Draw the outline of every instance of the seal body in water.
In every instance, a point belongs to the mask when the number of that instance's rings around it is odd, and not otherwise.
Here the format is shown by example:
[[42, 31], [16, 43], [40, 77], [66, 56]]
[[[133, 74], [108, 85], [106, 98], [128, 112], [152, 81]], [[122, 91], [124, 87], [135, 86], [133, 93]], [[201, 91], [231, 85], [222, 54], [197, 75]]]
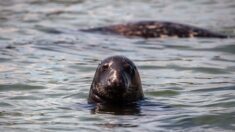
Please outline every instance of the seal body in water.
[[123, 56], [113, 56], [105, 59], [98, 66], [95, 73], [93, 81], [91, 85], [88, 99], [88, 103], [92, 103], [113, 104], [125, 104], [135, 102], [142, 99], [144, 97], [142, 89], [141, 80], [137, 69], [134, 63], [129, 59]]
[[168, 37], [178, 37], [182, 38], [193, 37], [215, 38], [225, 38], [229, 37], [223, 34], [217, 33], [201, 28], [189, 25], [176, 23], [163, 21], [142, 21], [140, 22], [136, 22], [124, 24], [120, 24], [108, 26], [86, 29], [81, 30], [81, 31], [90, 32], [97, 32], [105, 34], [115, 34], [122, 35], [128, 37], [138, 37], [149, 38]]

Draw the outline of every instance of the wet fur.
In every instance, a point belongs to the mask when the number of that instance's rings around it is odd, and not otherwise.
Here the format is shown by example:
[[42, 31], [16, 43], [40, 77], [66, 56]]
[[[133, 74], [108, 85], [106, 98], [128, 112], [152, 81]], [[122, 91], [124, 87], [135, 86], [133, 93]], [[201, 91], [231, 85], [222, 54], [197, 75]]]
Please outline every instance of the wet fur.
[[[143, 98], [143, 94], [141, 82], [138, 71], [136, 67], [132, 61], [123, 56], [113, 56], [108, 58], [107, 58], [101, 62], [97, 68], [94, 78], [92, 82], [89, 94], [88, 101], [90, 103], [112, 103], [119, 104], [128, 103], [132, 102], [137, 101]], [[119, 91], [119, 87], [115, 87], [115, 85], [107, 83], [108, 79], [110, 79], [114, 72], [118, 75], [123, 75], [125, 74], [128, 79], [126, 80], [129, 82], [120, 82], [122, 83], [126, 83], [129, 85], [120, 85], [122, 86], [126, 86], [128, 87], [123, 90], [125, 91]], [[102, 66], [106, 64], [110, 64], [110, 68], [105, 71], [102, 71]], [[127, 63], [131, 68], [133, 72], [127, 72], [124, 67]]]
[[150, 38], [169, 37], [177, 37], [182, 38], [195, 37], [214, 38], [225, 38], [229, 37], [223, 34], [217, 33], [201, 28], [189, 25], [176, 23], [164, 21], [142, 21], [140, 22], [136, 22], [124, 24], [119, 24], [108, 26], [94, 28], [81, 30], [81, 31], [90, 32], [97, 32], [105, 34], [116, 34], [128, 37], [137, 37]]

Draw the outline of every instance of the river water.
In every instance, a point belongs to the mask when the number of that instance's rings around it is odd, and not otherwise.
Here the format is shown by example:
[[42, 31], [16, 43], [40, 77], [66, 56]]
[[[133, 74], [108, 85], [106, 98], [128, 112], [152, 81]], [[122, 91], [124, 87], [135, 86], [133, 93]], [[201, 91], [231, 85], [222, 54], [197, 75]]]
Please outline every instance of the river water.
[[[24, 132], [39, 131], [49, 132], [54, 131], [116, 131], [120, 132], [127, 131], [201, 131], [235, 131], [235, 39], [207, 39], [191, 38], [187, 39], [167, 38], [152, 39], [126, 38], [120, 36], [104, 35], [78, 32], [78, 29], [100, 26], [117, 23], [145, 20], [163, 20], [194, 25], [231, 35], [235, 35], [235, 0], [176, 0], [144, 0], [127, 1], [119, 0], [46, 0], [0, 0], [0, 132], [20, 131]], [[142, 81], [145, 99], [133, 108], [101, 108], [87, 104], [87, 98], [91, 82], [97, 66], [102, 59], [114, 55], [124, 55], [134, 61], [138, 68]]]

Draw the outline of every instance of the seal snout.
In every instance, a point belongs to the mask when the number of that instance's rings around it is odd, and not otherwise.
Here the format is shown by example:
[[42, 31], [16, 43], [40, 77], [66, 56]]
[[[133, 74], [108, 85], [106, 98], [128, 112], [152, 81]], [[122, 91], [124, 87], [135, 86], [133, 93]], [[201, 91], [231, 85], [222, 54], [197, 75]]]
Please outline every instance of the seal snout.
[[108, 79], [108, 91], [111, 91], [119, 93], [124, 93], [128, 87], [128, 82], [127, 77], [120, 72], [114, 72], [113, 75], [111, 75]]

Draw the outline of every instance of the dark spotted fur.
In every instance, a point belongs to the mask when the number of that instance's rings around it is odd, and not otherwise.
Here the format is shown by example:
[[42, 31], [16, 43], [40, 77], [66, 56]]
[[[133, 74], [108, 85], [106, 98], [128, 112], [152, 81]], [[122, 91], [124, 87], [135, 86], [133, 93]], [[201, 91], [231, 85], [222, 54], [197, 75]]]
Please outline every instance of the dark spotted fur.
[[168, 37], [178, 37], [182, 38], [193, 37], [214, 38], [225, 38], [229, 37], [223, 34], [217, 33], [201, 28], [184, 24], [175, 23], [171, 22], [157, 21], [143, 21], [141, 22], [130, 23], [124, 24], [120, 24], [108, 26], [94, 28], [81, 30], [81, 31], [90, 32], [97, 32], [105, 34], [115, 34], [122, 35], [128, 37], [138, 37], [149, 38]]

